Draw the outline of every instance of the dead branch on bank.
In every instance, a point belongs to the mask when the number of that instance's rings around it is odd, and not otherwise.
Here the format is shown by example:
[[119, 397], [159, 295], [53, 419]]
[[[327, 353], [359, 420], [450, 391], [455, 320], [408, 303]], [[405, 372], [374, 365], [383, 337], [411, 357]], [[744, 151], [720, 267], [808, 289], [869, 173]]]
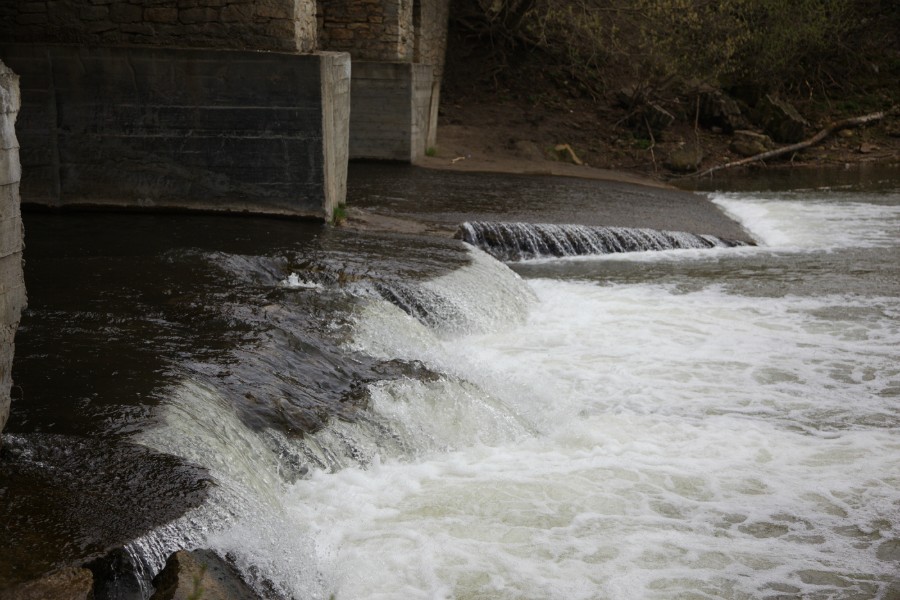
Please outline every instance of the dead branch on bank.
[[814, 136], [804, 141], [761, 153], [750, 157], [716, 166], [700, 172], [685, 176], [685, 178], [697, 178], [709, 175], [720, 170], [742, 166], [763, 161], [799, 151], [816, 145], [840, 130], [854, 128], [877, 122], [896, 109], [889, 111], [881, 111], [857, 117], [845, 119], [834, 123], [823, 129]]

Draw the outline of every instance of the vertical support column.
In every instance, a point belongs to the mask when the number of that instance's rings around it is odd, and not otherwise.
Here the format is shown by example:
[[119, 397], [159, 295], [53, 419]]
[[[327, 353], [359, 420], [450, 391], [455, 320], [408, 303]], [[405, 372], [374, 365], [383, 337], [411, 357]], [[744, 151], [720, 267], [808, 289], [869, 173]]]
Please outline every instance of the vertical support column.
[[20, 105], [19, 78], [0, 60], [0, 433], [8, 420], [10, 407], [11, 371], [14, 349], [14, 338], [22, 310], [26, 301], [22, 265], [23, 228], [20, 214], [19, 185], [21, 170], [19, 159], [19, 147], [15, 131], [15, 123]]
[[326, 221], [331, 219], [337, 206], [345, 202], [346, 195], [347, 165], [349, 156], [351, 70], [350, 55], [345, 53], [322, 53], [321, 71], [324, 167], [325, 194], [324, 207]]
[[354, 61], [351, 97], [350, 134], [350, 159], [392, 160], [410, 162], [420, 158], [425, 153], [432, 108], [432, 66], [423, 64], [382, 62]]

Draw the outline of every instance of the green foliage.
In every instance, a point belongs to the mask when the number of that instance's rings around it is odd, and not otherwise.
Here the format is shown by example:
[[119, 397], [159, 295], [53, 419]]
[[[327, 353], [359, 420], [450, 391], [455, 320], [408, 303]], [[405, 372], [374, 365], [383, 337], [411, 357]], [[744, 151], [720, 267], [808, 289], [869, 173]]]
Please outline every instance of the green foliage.
[[337, 205], [333, 208], [332, 221], [332, 225], [336, 226], [340, 226], [346, 221], [348, 217], [347, 208], [346, 204], [342, 203]]
[[429, 157], [433, 157], [437, 155], [437, 148], [433, 147], [427, 147], [425, 151], [425, 155]]
[[190, 594], [188, 595], [187, 600], [202, 600], [204, 593], [204, 589], [202, 585], [202, 581], [207, 569], [206, 565], [203, 565], [198, 574], [194, 575], [193, 580], [193, 588]]
[[636, 148], [644, 150], [651, 148], [653, 144], [651, 140], [642, 138], [634, 138], [633, 144]]

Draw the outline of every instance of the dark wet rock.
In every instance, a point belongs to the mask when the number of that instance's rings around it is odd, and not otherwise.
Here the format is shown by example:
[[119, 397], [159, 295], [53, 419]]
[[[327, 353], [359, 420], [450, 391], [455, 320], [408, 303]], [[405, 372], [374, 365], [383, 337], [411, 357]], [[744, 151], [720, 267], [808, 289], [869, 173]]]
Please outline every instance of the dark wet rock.
[[38, 579], [26, 582], [6, 590], [0, 590], [0, 594], [4, 600], [94, 600], [93, 576], [89, 569], [69, 567], [55, 571]]
[[160, 525], [170, 522], [204, 501], [210, 482], [208, 474], [204, 469], [138, 445], [99, 438], [34, 433], [6, 435], [0, 461], [0, 587], [5, 580], [12, 584], [35, 578], [54, 569], [95, 560]]
[[122, 548], [116, 548], [101, 557], [83, 565], [93, 573], [94, 585], [94, 600], [144, 600], [144, 589], [148, 585], [142, 579], [139, 568], [130, 554]]
[[756, 105], [756, 123], [777, 142], [786, 144], [800, 142], [805, 138], [809, 124], [790, 103], [771, 95], [765, 95]]
[[704, 156], [702, 149], [698, 145], [692, 144], [685, 144], [671, 151], [665, 159], [665, 166], [675, 172], [682, 173], [686, 173], [695, 171], [699, 168]]
[[730, 133], [748, 127], [748, 122], [740, 107], [739, 102], [717, 90], [710, 90], [700, 94], [699, 112], [698, 116], [700, 124], [709, 128], [718, 128], [725, 133]]
[[149, 600], [186, 600], [199, 597], [205, 600], [261, 600], [261, 596], [254, 591], [242, 578], [234, 566], [210, 550], [201, 550], [187, 551], [183, 550], [174, 553], [168, 559], [164, 568], [152, 581], [156, 591]]
[[739, 130], [734, 132], [734, 136], [730, 144], [730, 149], [737, 154], [744, 157], [754, 156], [775, 148], [775, 145], [769, 136], [746, 130]]

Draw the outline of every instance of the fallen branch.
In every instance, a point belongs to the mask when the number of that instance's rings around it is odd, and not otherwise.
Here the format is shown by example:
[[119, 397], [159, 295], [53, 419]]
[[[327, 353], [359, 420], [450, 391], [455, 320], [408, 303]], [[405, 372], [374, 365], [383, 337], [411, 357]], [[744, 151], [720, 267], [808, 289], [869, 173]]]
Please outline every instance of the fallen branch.
[[804, 141], [761, 153], [750, 157], [716, 166], [684, 177], [688, 178], [697, 178], [706, 176], [720, 170], [742, 166], [797, 152], [820, 143], [831, 135], [841, 130], [863, 126], [883, 119], [889, 111], [881, 111], [866, 115], [847, 119], [836, 122], [823, 129], [814, 136]]

